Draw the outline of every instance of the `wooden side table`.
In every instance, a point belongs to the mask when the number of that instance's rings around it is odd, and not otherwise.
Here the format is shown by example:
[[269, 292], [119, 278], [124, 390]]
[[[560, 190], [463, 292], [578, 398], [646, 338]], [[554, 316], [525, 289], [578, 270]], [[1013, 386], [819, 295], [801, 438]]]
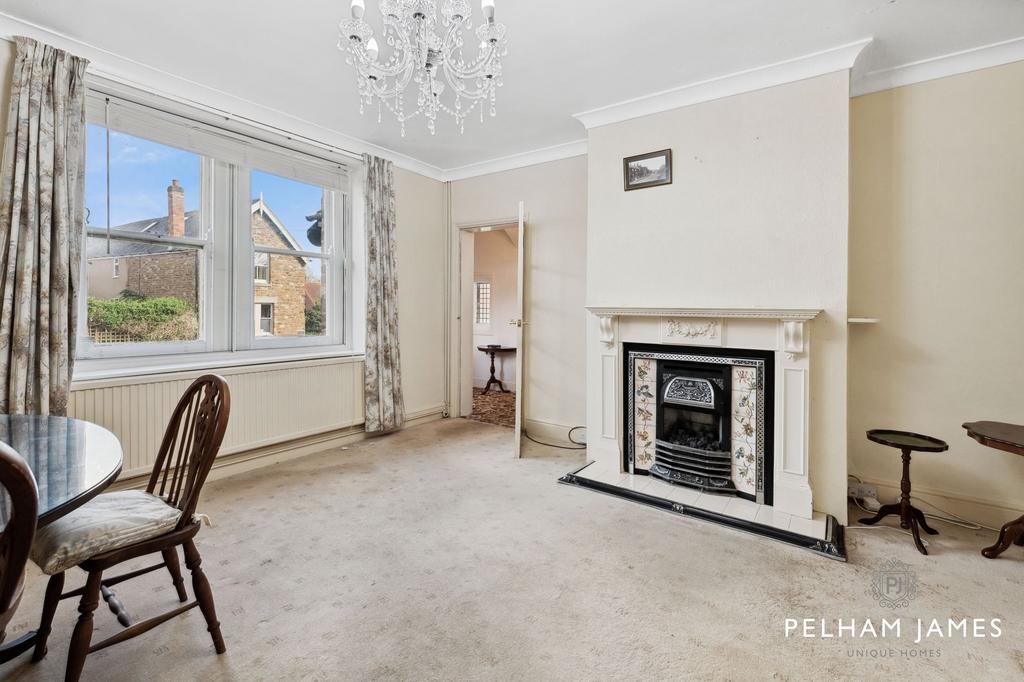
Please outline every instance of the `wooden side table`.
[[483, 390], [483, 394], [487, 394], [493, 384], [496, 384], [501, 392], [508, 393], [512, 392], [505, 388], [502, 382], [496, 378], [495, 371], [495, 358], [497, 353], [515, 353], [517, 349], [513, 347], [495, 346], [478, 346], [478, 350], [490, 355], [490, 376]]
[[901, 483], [901, 497], [899, 503], [883, 505], [874, 517], [862, 519], [858, 522], [868, 525], [872, 525], [889, 515], [899, 514], [901, 528], [911, 530], [916, 546], [921, 553], [927, 555], [928, 553], [920, 538], [919, 526], [932, 536], [939, 533], [927, 525], [923, 512], [912, 505], [910, 501], [911, 486], [910, 473], [911, 452], [940, 452], [948, 450], [948, 444], [936, 438], [910, 432], [889, 430], [869, 430], [867, 434], [868, 439], [874, 442], [901, 450], [902, 454], [903, 468]]
[[[966, 423], [962, 425], [970, 437], [985, 446], [1024, 456], [1024, 426], [998, 422], [980, 421]], [[987, 558], [994, 559], [1013, 544], [1024, 545], [1024, 516], [1002, 525], [996, 544], [983, 549], [981, 553]]]

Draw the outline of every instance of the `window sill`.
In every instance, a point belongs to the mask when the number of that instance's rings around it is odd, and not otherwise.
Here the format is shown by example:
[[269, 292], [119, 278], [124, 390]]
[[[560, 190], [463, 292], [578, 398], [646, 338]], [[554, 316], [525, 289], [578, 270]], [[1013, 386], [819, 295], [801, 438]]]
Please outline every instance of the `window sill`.
[[364, 356], [363, 351], [337, 346], [314, 346], [303, 348], [284, 348], [223, 352], [100, 359], [93, 358], [76, 360], [71, 390], [99, 387], [114, 380], [207, 370], [218, 370], [295, 362], [348, 359], [356, 362]]

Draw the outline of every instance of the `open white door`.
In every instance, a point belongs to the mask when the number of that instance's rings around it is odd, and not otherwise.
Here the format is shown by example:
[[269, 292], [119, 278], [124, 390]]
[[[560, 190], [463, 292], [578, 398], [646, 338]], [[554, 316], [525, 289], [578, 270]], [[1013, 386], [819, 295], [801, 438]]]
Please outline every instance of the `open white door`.
[[525, 408], [526, 390], [525, 381], [526, 349], [524, 329], [525, 322], [524, 317], [525, 248], [526, 228], [524, 217], [524, 203], [520, 200], [518, 208], [517, 280], [517, 287], [515, 317], [508, 322], [516, 328], [516, 337], [517, 359], [515, 371], [515, 384], [516, 390], [513, 450], [514, 457], [519, 458], [521, 454], [521, 443], [523, 428], [523, 417]]

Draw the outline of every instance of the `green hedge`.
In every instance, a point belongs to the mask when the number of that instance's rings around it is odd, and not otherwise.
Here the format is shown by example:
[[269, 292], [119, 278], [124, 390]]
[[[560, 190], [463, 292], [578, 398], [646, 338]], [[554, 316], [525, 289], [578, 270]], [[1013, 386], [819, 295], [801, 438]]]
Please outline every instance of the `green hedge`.
[[90, 298], [88, 302], [88, 318], [90, 326], [111, 330], [118, 330], [126, 326], [157, 326], [174, 319], [190, 311], [191, 307], [186, 301], [172, 297], [157, 297], [159, 298], [141, 299], [124, 298], [105, 300]]

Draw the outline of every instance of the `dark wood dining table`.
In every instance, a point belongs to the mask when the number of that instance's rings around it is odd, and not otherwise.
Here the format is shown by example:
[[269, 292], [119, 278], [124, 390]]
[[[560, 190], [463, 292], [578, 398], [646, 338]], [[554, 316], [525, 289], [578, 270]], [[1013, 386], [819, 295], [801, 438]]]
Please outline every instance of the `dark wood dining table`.
[[[123, 459], [122, 447], [117, 437], [105, 428], [86, 421], [63, 417], [28, 415], [0, 415], [0, 440], [11, 447], [26, 461], [36, 480], [39, 498], [37, 527], [42, 527], [64, 516], [87, 502], [108, 487], [121, 472]], [[0, 525], [7, 520], [7, 497], [0, 494]]]

